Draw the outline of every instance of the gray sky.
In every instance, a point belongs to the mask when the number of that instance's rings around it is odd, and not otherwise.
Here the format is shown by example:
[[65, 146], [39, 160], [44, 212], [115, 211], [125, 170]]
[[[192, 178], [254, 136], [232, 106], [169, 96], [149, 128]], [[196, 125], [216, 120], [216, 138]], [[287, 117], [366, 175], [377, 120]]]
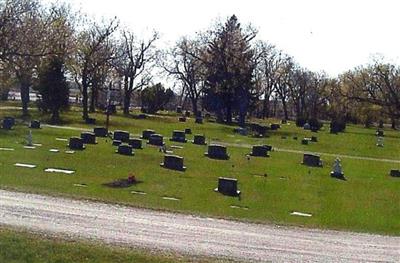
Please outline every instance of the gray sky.
[[64, 0], [75, 8], [79, 9], [98, 19], [117, 16], [122, 24], [130, 28], [139, 34], [150, 32], [154, 29], [161, 33], [160, 45], [173, 44], [179, 37], [193, 34], [197, 31], [206, 29], [218, 18], [224, 19], [235, 13], [242, 24], [250, 23], [259, 30], [258, 38], [274, 44], [280, 49], [292, 56], [303, 66], [316, 71], [324, 71], [333, 76], [356, 66], [370, 62], [373, 55], [380, 54], [390, 61], [396, 63], [400, 62], [400, 39], [399, 35], [400, 17], [399, 12], [400, 2], [393, 0], [366, 1], [346, 0], [249, 0], [245, 1], [233, 0], [139, 0]]

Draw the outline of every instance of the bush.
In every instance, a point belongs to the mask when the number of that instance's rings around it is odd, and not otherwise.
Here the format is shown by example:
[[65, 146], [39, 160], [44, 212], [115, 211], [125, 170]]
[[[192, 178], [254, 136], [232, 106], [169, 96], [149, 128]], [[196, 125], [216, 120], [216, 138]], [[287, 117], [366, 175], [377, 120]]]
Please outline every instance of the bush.
[[346, 128], [346, 122], [341, 120], [332, 120], [330, 124], [330, 132], [333, 133], [344, 132]]

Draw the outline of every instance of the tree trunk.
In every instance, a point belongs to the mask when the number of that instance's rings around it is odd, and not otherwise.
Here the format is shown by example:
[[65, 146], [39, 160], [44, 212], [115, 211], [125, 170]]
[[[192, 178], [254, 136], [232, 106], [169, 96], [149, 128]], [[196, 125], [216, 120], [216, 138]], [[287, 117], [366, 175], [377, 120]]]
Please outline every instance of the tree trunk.
[[94, 85], [93, 84], [92, 89], [91, 95], [90, 106], [89, 110], [92, 114], [93, 113], [95, 112], [96, 104], [97, 91], [97, 87]]
[[60, 122], [59, 111], [58, 109], [54, 109], [52, 113], [51, 119], [51, 123], [54, 124], [58, 124]]
[[197, 116], [198, 111], [197, 100], [195, 98], [191, 98], [192, 105], [192, 109], [195, 116]]
[[130, 86], [129, 84], [133, 85], [133, 81], [132, 80], [130, 84], [128, 81], [128, 76], [124, 76], [124, 99], [123, 108], [123, 112], [125, 115], [129, 115], [130, 101], [131, 94], [131, 90], [129, 86]]
[[395, 118], [391, 118], [391, 128], [395, 130], [396, 130], [396, 122]]
[[232, 123], [232, 110], [231, 105], [228, 105], [226, 109], [226, 121], [229, 125], [230, 124]]
[[287, 121], [288, 119], [288, 115], [287, 104], [285, 100], [282, 100], [282, 104], [284, 113], [284, 117]]
[[265, 98], [264, 100], [263, 107], [263, 113], [262, 115], [263, 119], [268, 118], [270, 113], [270, 105], [269, 98]]
[[25, 116], [29, 116], [28, 107], [30, 99], [29, 94], [29, 83], [24, 81], [22, 81], [21, 84], [20, 91], [22, 106], [22, 115]]
[[88, 114], [88, 89], [86, 81], [83, 81], [82, 86], [82, 107], [83, 113], [82, 117], [84, 120], [88, 119], [89, 115]]

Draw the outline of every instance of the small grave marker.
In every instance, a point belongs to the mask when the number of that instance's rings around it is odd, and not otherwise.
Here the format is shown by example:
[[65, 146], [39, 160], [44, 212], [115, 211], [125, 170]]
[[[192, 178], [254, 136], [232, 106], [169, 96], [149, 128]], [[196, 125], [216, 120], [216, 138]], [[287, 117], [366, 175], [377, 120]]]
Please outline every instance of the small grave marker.
[[60, 173], [69, 174], [73, 174], [75, 171], [63, 169], [53, 168], [47, 168], [43, 171], [51, 173]]
[[237, 185], [238, 181], [237, 179], [231, 178], [219, 177], [218, 182], [218, 188], [214, 189], [214, 191], [221, 193], [225, 195], [232, 196], [239, 196], [241, 192], [237, 189]]
[[209, 158], [226, 160], [229, 159], [229, 155], [227, 153], [227, 148], [224, 146], [216, 144], [212, 144], [208, 146], [208, 152], [205, 153], [205, 156], [209, 157]]
[[183, 165], [184, 161], [184, 158], [176, 155], [165, 155], [164, 158], [164, 162], [160, 163], [160, 166], [169, 169], [181, 171], [185, 171], [186, 169], [187, 168]]
[[14, 166], [19, 167], [26, 168], [30, 168], [30, 169], [38, 167], [36, 165], [30, 164], [19, 163], [15, 163]]

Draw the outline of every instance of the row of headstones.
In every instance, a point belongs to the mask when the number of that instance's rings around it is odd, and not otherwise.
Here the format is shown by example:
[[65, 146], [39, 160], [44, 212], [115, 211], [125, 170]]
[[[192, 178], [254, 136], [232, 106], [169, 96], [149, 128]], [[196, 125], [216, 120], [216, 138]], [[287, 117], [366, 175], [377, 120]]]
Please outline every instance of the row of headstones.
[[[9, 130], [13, 128], [13, 125], [14, 127], [16, 123], [15, 118], [11, 117], [6, 117], [2, 120], [1, 124], [2, 128], [6, 130]], [[39, 129], [41, 128], [41, 124], [40, 121], [36, 120], [32, 120], [30, 123], [29, 127], [33, 129]]]

